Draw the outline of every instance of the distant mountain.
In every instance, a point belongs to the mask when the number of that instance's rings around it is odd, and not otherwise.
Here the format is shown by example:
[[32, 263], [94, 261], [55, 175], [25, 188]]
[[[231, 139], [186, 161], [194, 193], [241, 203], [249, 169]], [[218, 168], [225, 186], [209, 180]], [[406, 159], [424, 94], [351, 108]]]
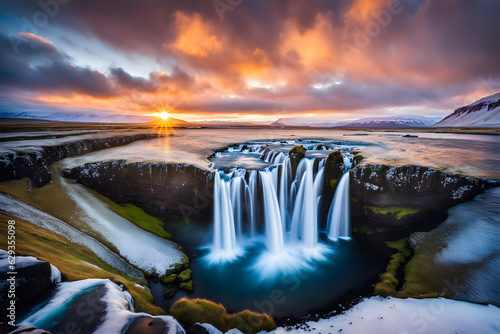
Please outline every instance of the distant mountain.
[[92, 114], [80, 112], [73, 113], [67, 112], [56, 112], [43, 114], [35, 112], [0, 112], [0, 118], [11, 118], [34, 119], [69, 122], [91, 122], [114, 123], [142, 123], [150, 121], [151, 117], [146, 117], [133, 115], [111, 114]]
[[399, 116], [378, 117], [368, 118], [363, 118], [353, 121], [352, 121], [347, 124], [341, 126], [345, 127], [423, 127], [430, 126], [440, 121], [443, 117], [432, 117], [413, 115], [401, 115]]
[[274, 126], [299, 126], [322, 127], [423, 127], [432, 125], [441, 120], [441, 117], [430, 117], [414, 115], [402, 115], [398, 116], [377, 117], [367, 118], [363, 118], [355, 120], [339, 122], [307, 122], [307, 120], [303, 118], [281, 118], [269, 125]]
[[255, 125], [255, 123], [247, 122], [232, 121], [218, 120], [212, 120], [210, 121], [200, 121], [197, 123], [205, 125], [210, 125], [231, 126], [248, 126]]
[[338, 126], [346, 122], [308, 122], [308, 119], [304, 118], [281, 118], [276, 121], [270, 124], [272, 126], [299, 126], [320, 127], [333, 127]]
[[457, 109], [451, 114], [446, 117], [441, 121], [435, 124], [436, 127], [500, 127], [500, 93], [498, 93], [479, 100], [469, 105]]

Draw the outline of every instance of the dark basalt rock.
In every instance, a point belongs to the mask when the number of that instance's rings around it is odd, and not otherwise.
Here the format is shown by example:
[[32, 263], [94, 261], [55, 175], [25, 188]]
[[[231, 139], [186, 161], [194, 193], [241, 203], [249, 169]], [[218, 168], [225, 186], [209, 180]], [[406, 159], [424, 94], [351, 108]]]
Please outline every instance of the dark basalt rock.
[[0, 333], [11, 334], [28, 334], [26, 333], [33, 334], [52, 334], [49, 332], [41, 329], [37, 329], [33, 327], [25, 326], [13, 326], [6, 323], [5, 324], [1, 323], [0, 324]]
[[170, 287], [165, 289], [163, 293], [164, 297], [164, 298], [169, 299], [173, 297], [177, 292], [178, 291], [176, 287], [172, 286]]
[[[416, 166], [411, 165], [398, 167], [393, 167], [385, 165], [367, 165], [353, 170], [350, 178], [351, 212], [353, 224], [370, 222], [381, 225], [392, 226], [400, 225], [406, 227], [422, 224], [432, 215], [441, 215], [440, 219], [445, 216], [448, 208], [458, 204], [472, 199], [489, 188], [499, 184], [495, 181], [464, 176], [457, 174], [439, 171], [433, 168]], [[403, 219], [397, 219], [396, 215], [387, 214], [382, 216], [370, 207], [380, 208], [401, 207], [416, 209], [417, 213], [405, 215]]]
[[[172, 333], [181, 334], [185, 331], [177, 324], [173, 322], [168, 322], [160, 318], [154, 318], [150, 316], [138, 316], [131, 319], [127, 325], [122, 329], [121, 334], [157, 334]], [[173, 325], [176, 328], [172, 328]]]
[[199, 323], [196, 323], [191, 326], [186, 330], [186, 334], [210, 334], [210, 331], [209, 331]]
[[[51, 267], [49, 263], [44, 261], [39, 261], [34, 259], [32, 263], [23, 267], [16, 268], [15, 283], [16, 287], [15, 294], [17, 303], [21, 304], [25, 303], [56, 284], [51, 279]], [[0, 272], [0, 296], [7, 296], [10, 286], [10, 282], [6, 280], [11, 276], [7, 274], [10, 268], [6, 265]], [[0, 298], [0, 304], [2, 308], [8, 307], [9, 300], [8, 298]], [[16, 258], [19, 262], [22, 256], [17, 256]]]
[[323, 190], [321, 210], [321, 217], [326, 217], [328, 213], [329, 208], [339, 181], [343, 174], [346, 168], [344, 162], [343, 157], [340, 150], [336, 149], [331, 151], [328, 156], [325, 162]]
[[472, 199], [475, 195], [483, 193], [485, 189], [495, 185], [494, 181], [463, 176], [458, 174], [443, 172], [428, 167], [412, 166], [393, 167], [385, 165], [368, 165], [353, 170], [351, 177], [351, 195], [365, 203], [377, 206], [405, 206], [430, 209], [440, 209], [458, 204]]
[[295, 177], [295, 172], [296, 174], [297, 167], [300, 162], [301, 159], [305, 157], [306, 153], [307, 150], [305, 149], [303, 145], [297, 145], [292, 148], [289, 152], [290, 162], [292, 173], [292, 177]]
[[140, 207], [149, 214], [162, 218], [182, 218], [187, 222], [195, 216], [211, 217], [213, 205], [213, 172], [190, 165], [171, 163], [151, 163], [141, 162], [129, 163], [124, 160], [90, 163], [68, 170], [63, 171], [63, 176], [70, 178], [108, 197], [112, 200], [119, 203], [132, 203]]
[[117, 136], [104, 138], [86, 139], [72, 142], [68, 142], [52, 146], [41, 146], [30, 152], [26, 151], [22, 151], [8, 152], [0, 155], [0, 181], [19, 179], [26, 177], [30, 178], [34, 187], [40, 187], [51, 182], [51, 173], [48, 166], [53, 163], [64, 158], [73, 156], [80, 155], [107, 148], [129, 144], [135, 141], [156, 138], [155, 134], [134, 134], [130, 135]]

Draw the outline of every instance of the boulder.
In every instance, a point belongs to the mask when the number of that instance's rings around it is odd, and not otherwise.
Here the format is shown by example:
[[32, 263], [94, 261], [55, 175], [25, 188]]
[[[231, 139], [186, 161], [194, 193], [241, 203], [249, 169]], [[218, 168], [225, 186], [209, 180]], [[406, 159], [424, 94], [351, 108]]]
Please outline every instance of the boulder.
[[192, 272], [190, 269], [187, 269], [183, 271], [177, 276], [178, 280], [182, 282], [186, 282], [190, 280], [191, 280]]
[[166, 288], [163, 293], [164, 297], [167, 299], [169, 299], [173, 297], [177, 292], [177, 288], [173, 286], [172, 287]]
[[[15, 256], [16, 261], [14, 270], [10, 270], [9, 261], [5, 251], [0, 252], [0, 295], [7, 296], [10, 286], [10, 281], [6, 280], [12, 276], [7, 273], [13, 271], [17, 273], [15, 276], [16, 296], [16, 301], [20, 304], [25, 303], [56, 284], [60, 279], [60, 274], [57, 268], [51, 266], [48, 262], [39, 260], [34, 257], [28, 256]], [[6, 307], [9, 302], [9, 298], [1, 298], [1, 307]]]
[[169, 284], [174, 283], [177, 278], [177, 274], [169, 274], [171, 275], [167, 275], [161, 278], [161, 282], [164, 284]]
[[295, 172], [296, 174], [297, 167], [300, 162], [301, 159], [305, 157], [306, 153], [307, 150], [305, 149], [303, 145], [297, 145], [292, 148], [289, 152], [290, 164], [291, 165], [292, 177], [295, 177]]
[[343, 157], [340, 151], [337, 149], [331, 151], [328, 156], [325, 162], [324, 172], [323, 191], [321, 207], [321, 216], [326, 218], [330, 205], [335, 193], [338, 183], [344, 172], [346, 168]]
[[179, 285], [179, 289], [182, 289], [187, 291], [190, 292], [194, 291], [193, 282], [191, 279], [190, 281], [181, 283]]

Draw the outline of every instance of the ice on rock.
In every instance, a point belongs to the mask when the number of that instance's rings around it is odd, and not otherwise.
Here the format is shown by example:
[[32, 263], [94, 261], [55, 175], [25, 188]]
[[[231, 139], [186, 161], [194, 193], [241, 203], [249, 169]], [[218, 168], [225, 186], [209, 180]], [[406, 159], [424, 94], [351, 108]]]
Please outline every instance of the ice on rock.
[[82, 245], [87, 247], [95, 253], [101, 259], [116, 269], [128, 274], [130, 277], [140, 278], [144, 277], [143, 273], [139, 270], [133, 267], [98, 241], [64, 222], [50, 215], [10, 196], [0, 193], [0, 210], [24, 220], [32, 224], [46, 229], [57, 234], [74, 243]]
[[166, 270], [172, 267], [177, 263], [182, 263], [185, 259], [185, 255], [180, 251], [175, 243], [157, 236], [142, 229], [109, 209], [104, 202], [95, 197], [82, 186], [78, 184], [69, 184], [63, 179], [61, 183], [68, 197], [71, 198], [80, 209], [80, 214], [83, 220], [87, 222], [89, 227], [99, 234], [110, 243], [117, 248], [118, 252], [131, 264], [149, 273], [156, 273], [161, 276], [165, 274]]

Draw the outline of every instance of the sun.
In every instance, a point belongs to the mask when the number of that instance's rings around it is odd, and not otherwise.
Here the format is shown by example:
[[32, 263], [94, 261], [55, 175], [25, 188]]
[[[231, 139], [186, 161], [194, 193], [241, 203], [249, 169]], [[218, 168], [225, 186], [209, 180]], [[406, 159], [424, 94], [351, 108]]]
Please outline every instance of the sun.
[[169, 106], [162, 103], [159, 105], [152, 105], [156, 110], [156, 112], [149, 114], [145, 114], [148, 116], [155, 117], [155, 119], [152, 123], [154, 129], [158, 130], [158, 136], [167, 136], [175, 134], [175, 128], [178, 127], [177, 123], [175, 118], [171, 117], [171, 112], [180, 102], [173, 106]]
[[169, 113], [167, 111], [163, 111], [159, 113], [159, 117], [163, 120], [167, 120], [169, 117]]

